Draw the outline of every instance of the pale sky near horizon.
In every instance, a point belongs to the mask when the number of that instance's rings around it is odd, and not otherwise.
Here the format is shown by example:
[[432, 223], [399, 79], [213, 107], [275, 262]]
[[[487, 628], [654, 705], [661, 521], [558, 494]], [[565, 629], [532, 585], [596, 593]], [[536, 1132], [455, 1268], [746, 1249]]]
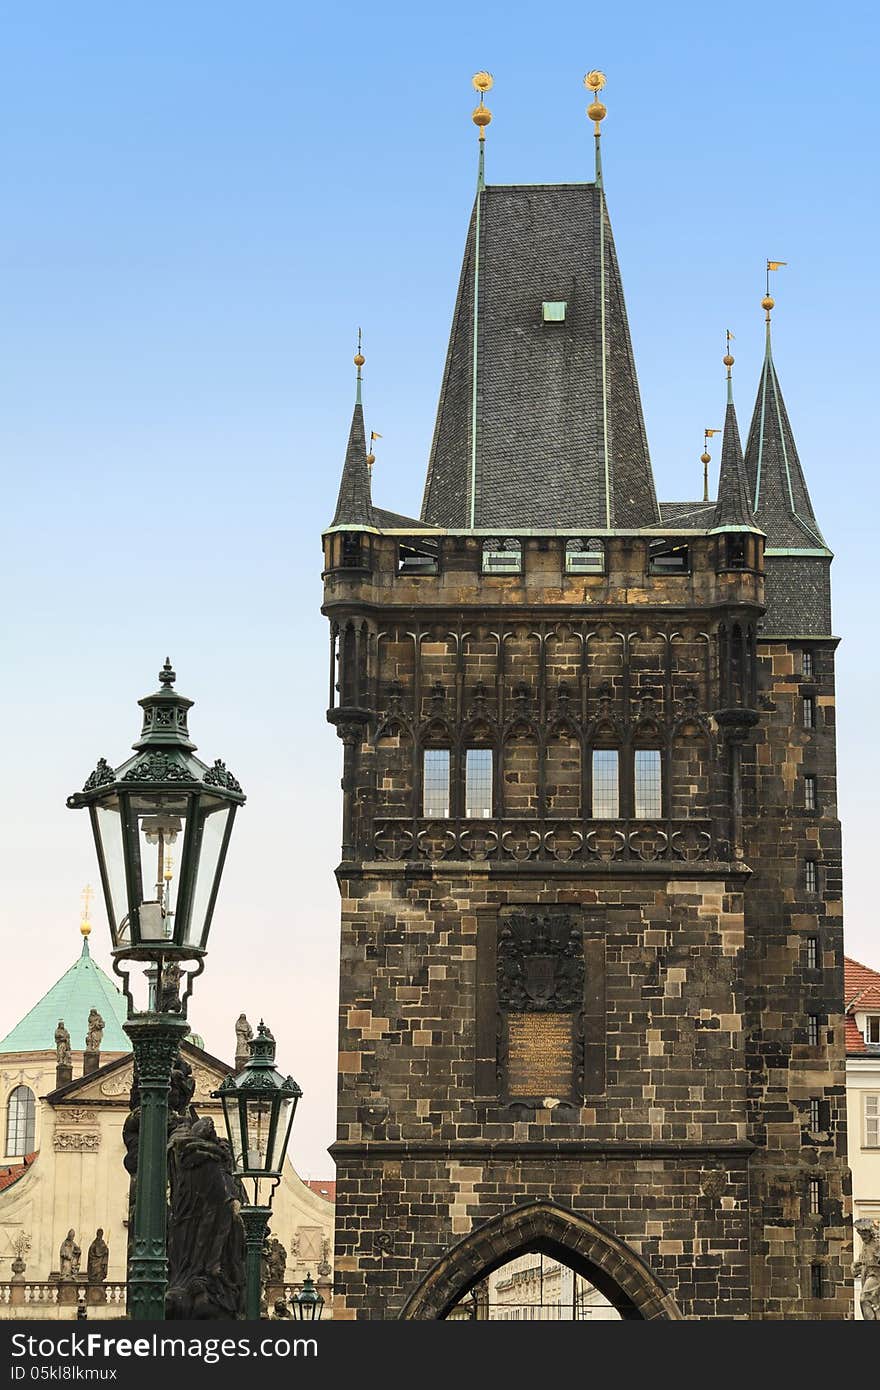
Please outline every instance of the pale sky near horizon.
[[[789, 262], [775, 279], [774, 356], [819, 523], [836, 555], [832, 576], [839, 679], [838, 717], [847, 950], [880, 969], [873, 911], [878, 742], [876, 738], [878, 539], [874, 341], [878, 319], [877, 16], [873, 6], [746, 2], [733, 8], [625, 3], [597, 13], [566, 0], [551, 8], [454, 0], [439, 11], [386, 3], [300, 8], [277, 0], [124, 6], [99, 0], [83, 5], [0, 3], [5, 64], [0, 92], [2, 324], [0, 331], [0, 448], [4, 473], [5, 788], [2, 845], [0, 1037], [79, 953], [79, 891], [97, 876], [87, 820], [64, 807], [101, 754], [117, 765], [138, 733], [136, 699], [152, 690], [166, 654], [176, 667], [202, 757], [223, 757], [250, 794], [234, 838], [205, 968], [190, 1015], [212, 1053], [232, 1055], [236, 1014], [267, 1018], [279, 1041], [279, 1063], [303, 1085], [292, 1155], [304, 1176], [331, 1176], [335, 1073], [340, 754], [326, 719], [327, 633], [321, 614], [320, 531], [331, 518], [351, 413], [356, 326], [364, 326], [366, 426], [382, 433], [373, 487], [379, 505], [417, 515], [476, 169], [471, 73], [486, 66], [495, 76], [487, 150], [488, 182], [569, 182], [592, 178], [592, 143], [581, 76], [594, 65], [607, 71], [603, 163], [658, 490], [663, 500], [699, 495], [703, 428], [724, 422], [723, 330], [735, 332], [735, 391], [743, 436], [751, 418], [763, 345], [763, 265], [768, 256]], [[109, 970], [108, 930], [96, 909], [93, 954]]]

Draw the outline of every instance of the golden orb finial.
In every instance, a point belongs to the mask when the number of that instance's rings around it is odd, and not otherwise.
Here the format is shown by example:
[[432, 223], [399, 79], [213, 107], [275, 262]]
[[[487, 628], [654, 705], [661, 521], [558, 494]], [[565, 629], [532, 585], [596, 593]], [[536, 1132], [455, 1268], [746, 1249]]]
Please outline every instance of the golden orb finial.
[[371, 452], [366, 455], [366, 463], [371, 470], [375, 462], [375, 454]]
[[360, 351], [354, 356], [353, 360], [354, 364], [359, 368], [363, 366], [365, 362], [365, 358]]
[[598, 93], [604, 89], [607, 80], [605, 74], [599, 70], [592, 70], [584, 76], [584, 86], [593, 93], [594, 99], [585, 111], [589, 119], [593, 121], [595, 134], [598, 138], [600, 132], [600, 124], [607, 114], [607, 108], [598, 98]]
[[485, 131], [492, 120], [492, 113], [484, 104], [484, 94], [493, 88], [494, 82], [492, 75], [485, 71], [475, 73], [472, 79], [472, 86], [480, 93], [480, 100], [479, 104], [472, 113], [472, 119], [478, 130], [481, 153], [480, 157], [481, 161], [480, 185], [482, 185], [482, 143], [485, 139]]
[[83, 937], [86, 938], [90, 935], [92, 928], [91, 923], [84, 919], [80, 924], [79, 929]]
[[733, 356], [728, 352], [722, 359], [725, 366], [729, 368], [733, 365], [735, 360]]
[[768, 294], [762, 298], [761, 305], [768, 312], [774, 308], [775, 304], [773, 297]]
[[704, 465], [709, 463], [711, 460], [711, 455], [705, 449], [701, 456], [701, 461]]

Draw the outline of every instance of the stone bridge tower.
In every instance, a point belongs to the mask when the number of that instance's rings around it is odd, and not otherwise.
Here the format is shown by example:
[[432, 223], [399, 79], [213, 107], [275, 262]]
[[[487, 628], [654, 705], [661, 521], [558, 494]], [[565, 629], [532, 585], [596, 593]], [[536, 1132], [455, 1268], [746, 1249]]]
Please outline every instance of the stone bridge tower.
[[483, 182], [482, 139], [490, 115], [480, 96], [480, 179], [467, 237], [420, 520], [374, 505], [359, 381], [335, 518], [324, 536], [324, 609], [331, 626], [330, 719], [344, 744], [341, 968], [336, 1245], [341, 1317], [439, 1317], [498, 1264], [529, 1248], [559, 1254], [606, 1293], [625, 1317], [840, 1319], [851, 1315], [849, 1199], [845, 1127], [840, 830], [836, 815], [834, 688], [828, 549], [814, 517], [770, 347], [770, 296], [765, 299], [767, 350], [745, 454], [741, 450], [730, 377], [717, 501], [657, 503], [620, 277], [598, 158], [601, 74], [592, 74], [597, 176], [592, 184], [492, 186]]

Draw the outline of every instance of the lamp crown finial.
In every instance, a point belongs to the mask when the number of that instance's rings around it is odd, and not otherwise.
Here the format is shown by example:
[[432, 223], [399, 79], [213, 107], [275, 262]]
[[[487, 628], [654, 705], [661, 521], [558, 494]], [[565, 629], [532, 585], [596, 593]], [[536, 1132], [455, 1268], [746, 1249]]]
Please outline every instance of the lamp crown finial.
[[166, 657], [164, 665], [159, 674], [159, 679], [162, 686], [169, 689], [177, 679], [176, 673], [173, 669], [169, 657]]

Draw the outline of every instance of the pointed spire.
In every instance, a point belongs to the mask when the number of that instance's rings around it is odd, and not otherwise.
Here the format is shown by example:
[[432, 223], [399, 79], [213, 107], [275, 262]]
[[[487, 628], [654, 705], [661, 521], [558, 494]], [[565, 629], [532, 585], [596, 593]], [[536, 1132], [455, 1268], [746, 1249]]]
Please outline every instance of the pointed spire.
[[605, 74], [599, 70], [592, 70], [584, 76], [584, 86], [593, 93], [593, 100], [585, 112], [594, 124], [595, 158], [595, 182], [598, 187], [602, 188], [601, 146], [601, 122], [607, 114], [607, 108], [599, 99], [599, 93], [604, 89], [607, 80]]
[[748, 487], [732, 389], [732, 368], [734, 359], [730, 351], [730, 342], [733, 335], [727, 331], [727, 350], [723, 359], [727, 372], [727, 402], [723, 435], [718, 494], [713, 530], [757, 530], [750, 504]]
[[370, 466], [368, 462], [362, 401], [361, 396], [362, 379], [361, 372], [365, 359], [361, 350], [361, 332], [359, 328], [358, 333], [358, 349], [353, 360], [357, 370], [356, 397], [335, 514], [331, 525], [335, 527], [347, 525], [368, 526], [373, 524], [373, 512], [371, 494]]
[[751, 504], [756, 522], [766, 534], [769, 548], [787, 550], [828, 550], [815, 517], [782, 394], [772, 354], [770, 314], [776, 302], [769, 293], [769, 273], [786, 263], [767, 261], [767, 292], [762, 300], [766, 324], [766, 345], [756, 401], [745, 452], [745, 465]]

